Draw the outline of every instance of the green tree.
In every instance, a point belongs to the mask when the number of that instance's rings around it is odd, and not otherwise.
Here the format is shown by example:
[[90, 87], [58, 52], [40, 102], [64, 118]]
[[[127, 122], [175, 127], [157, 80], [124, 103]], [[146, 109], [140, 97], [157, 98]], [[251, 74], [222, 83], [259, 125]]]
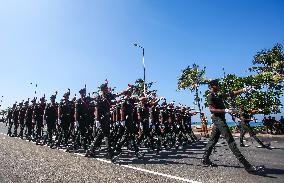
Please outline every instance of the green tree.
[[[201, 107], [201, 103], [202, 99], [200, 97], [201, 92], [200, 92], [199, 88], [200, 86], [208, 83], [208, 79], [205, 77], [205, 73], [206, 67], [200, 68], [199, 65], [198, 65], [194, 63], [191, 67], [189, 65], [186, 69], [182, 70], [182, 74], [178, 77], [178, 90], [186, 90], [186, 89], [190, 90], [191, 93], [195, 93], [194, 98], [195, 103], [197, 104], [199, 112], [200, 111], [202, 111], [203, 107]], [[200, 113], [200, 117], [201, 119], [201, 115]]]
[[249, 68], [249, 70], [253, 72], [257, 72], [258, 74], [265, 73], [269, 73], [273, 74], [276, 79], [282, 80], [283, 83], [284, 73], [284, 58], [283, 47], [281, 44], [277, 44], [270, 49], [266, 50], [262, 50], [255, 55], [253, 59], [253, 67]]
[[[231, 98], [229, 97], [226, 101], [226, 107], [229, 108], [231, 107], [238, 108], [242, 105], [247, 109], [263, 109], [263, 114], [278, 113], [280, 112], [280, 107], [284, 105], [281, 102], [281, 97], [283, 94], [283, 87], [284, 89], [283, 80], [283, 56], [282, 45], [278, 44], [269, 50], [263, 50], [255, 55], [252, 63], [254, 67], [248, 68], [254, 75], [244, 77], [240, 77], [233, 74], [224, 75], [224, 77], [219, 79], [220, 81], [220, 92], [228, 93], [228, 92], [237, 90], [246, 86], [252, 86], [256, 89], [250, 93], [245, 93], [236, 97]], [[207, 95], [209, 91], [207, 91], [205, 95]]]
[[[131, 85], [131, 88], [132, 94], [137, 96], [140, 97], [144, 96], [144, 80], [142, 79], [137, 79], [133, 85]], [[154, 82], [148, 82], [150, 83], [146, 83], [145, 88], [146, 86], [146, 94], [149, 94], [153, 92], [156, 92], [156, 90], [151, 90], [152, 84], [153, 86]]]

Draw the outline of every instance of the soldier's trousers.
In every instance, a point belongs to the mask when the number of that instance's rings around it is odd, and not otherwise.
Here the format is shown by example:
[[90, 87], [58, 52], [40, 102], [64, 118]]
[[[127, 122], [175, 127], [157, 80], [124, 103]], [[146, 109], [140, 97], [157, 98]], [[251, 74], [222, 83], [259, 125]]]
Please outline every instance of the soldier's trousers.
[[20, 130], [19, 135], [21, 137], [23, 137], [25, 124], [24, 121], [25, 120], [20, 120], [20, 124], [19, 122], [20, 126]]
[[93, 153], [95, 149], [100, 146], [104, 137], [106, 138], [106, 144], [107, 150], [110, 156], [113, 156], [113, 151], [111, 147], [110, 130], [110, 117], [107, 115], [100, 120], [101, 128], [100, 130], [99, 128], [97, 135], [94, 140], [92, 145], [90, 149]]
[[192, 141], [196, 141], [197, 139], [197, 138], [194, 133], [190, 124], [186, 124], [185, 127], [185, 129], [187, 133], [190, 137], [192, 140]]
[[12, 126], [13, 124], [12, 120], [9, 120], [8, 123], [8, 130], [7, 135], [11, 135], [12, 133]]
[[233, 153], [239, 161], [241, 163], [246, 167], [250, 167], [251, 166], [250, 164], [241, 153], [239, 149], [238, 149], [234, 139], [230, 131], [225, 119], [219, 118], [221, 117], [212, 116], [212, 121], [214, 124], [214, 128], [213, 126], [212, 133], [210, 139], [205, 148], [205, 151], [203, 157], [205, 159], [209, 159], [209, 157], [211, 154], [214, 147], [218, 141], [220, 137], [221, 133], [224, 136], [229, 146], [229, 147]]
[[[81, 142], [84, 144], [82, 144], [86, 150], [87, 146], [87, 137], [88, 127], [86, 119], [87, 120], [86, 118], [82, 118], [78, 120], [79, 125], [78, 127], [79, 133], [80, 131], [80, 136], [76, 136], [78, 137], [76, 138], [80, 138], [81, 135], [81, 140]], [[76, 140], [79, 141], [80, 141], [79, 139]]]
[[61, 144], [63, 138], [63, 142], [66, 146], [67, 145], [70, 135], [70, 120], [66, 119], [61, 119], [61, 130], [62, 130], [60, 134], [59, 133], [58, 144]]
[[28, 138], [31, 138], [32, 137], [33, 129], [33, 125], [31, 120], [27, 120], [26, 122], [27, 134], [26, 134]]
[[36, 122], [36, 139], [40, 139], [42, 136], [43, 121], [40, 120]]
[[126, 119], [125, 122], [125, 130], [123, 135], [120, 141], [118, 142], [117, 147], [118, 151], [121, 151], [122, 146], [126, 143], [132, 141], [133, 145], [132, 143], [135, 153], [138, 153], [139, 151], [139, 147], [138, 149], [137, 142], [135, 136], [135, 125], [133, 121], [134, 120], [128, 119]]
[[153, 149], [154, 141], [153, 136], [151, 134], [151, 129], [149, 127], [149, 121], [148, 119], [144, 119], [142, 122], [142, 126], [143, 128], [142, 133], [139, 139], [139, 143], [142, 142], [143, 139], [147, 139]]
[[255, 133], [253, 131], [249, 124], [250, 123], [247, 123], [243, 121], [241, 121], [240, 134], [240, 144], [243, 144], [243, 139], [246, 133], [248, 132], [250, 136], [251, 137], [252, 137], [262, 146], [264, 146], [263, 142], [259, 139], [257, 138]]
[[53, 142], [52, 138], [55, 130], [56, 129], [56, 125], [55, 122], [56, 124], [56, 119], [55, 119], [51, 121], [48, 121], [47, 119], [47, 134], [48, 138], [47, 136], [48, 142], [48, 143], [52, 143]]
[[19, 121], [18, 120], [14, 120], [14, 131], [13, 135], [16, 136], [17, 136], [17, 132], [19, 124]]

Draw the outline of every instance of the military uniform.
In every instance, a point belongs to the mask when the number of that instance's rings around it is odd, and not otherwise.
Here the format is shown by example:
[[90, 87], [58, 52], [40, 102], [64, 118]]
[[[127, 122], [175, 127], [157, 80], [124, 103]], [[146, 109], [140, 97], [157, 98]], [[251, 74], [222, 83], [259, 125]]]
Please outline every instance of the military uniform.
[[137, 113], [138, 113], [140, 117], [140, 121], [142, 126], [142, 133], [139, 139], [138, 143], [140, 144], [142, 141], [143, 140], [147, 140], [149, 145], [153, 148], [154, 142], [153, 136], [151, 134], [151, 130], [149, 124], [150, 110], [150, 106], [147, 102], [143, 103], [137, 108]]
[[74, 109], [71, 101], [67, 100], [64, 100], [60, 103], [59, 108], [60, 114], [59, 118], [61, 121], [61, 122], [60, 126], [62, 130], [60, 134], [59, 133], [58, 146], [61, 142], [63, 138], [64, 140], [64, 142], [63, 142], [65, 146], [68, 144], [68, 140], [70, 136], [70, 128], [73, 117], [72, 116]]
[[153, 136], [154, 134], [157, 138], [156, 142], [155, 140], [157, 151], [158, 154], [161, 149], [162, 137], [162, 136], [160, 117], [160, 109], [158, 105], [155, 105], [151, 108], [150, 113], [151, 118], [153, 125], [152, 123], [153, 131]]
[[46, 105], [45, 112], [45, 117], [47, 128], [48, 144], [52, 146], [53, 146], [53, 142], [52, 138], [54, 133], [56, 129], [56, 122], [58, 118], [58, 104], [54, 103], [49, 103], [51, 104]]
[[40, 103], [42, 104], [37, 104], [34, 109], [34, 116], [36, 127], [36, 138], [37, 142], [42, 138], [42, 134], [43, 122], [43, 117], [46, 104], [44, 103]]
[[29, 107], [28, 105], [25, 116], [25, 121], [26, 121], [25, 125], [27, 129], [27, 133], [26, 135], [27, 139], [31, 140], [33, 131], [33, 119], [34, 105], [30, 105]]
[[25, 125], [25, 115], [28, 103], [27, 105], [23, 106], [22, 105], [19, 109], [19, 120], [20, 128], [19, 137], [23, 138], [23, 136]]
[[125, 130], [122, 138], [119, 142], [117, 146], [118, 151], [122, 152], [121, 151], [122, 146], [126, 143], [131, 143], [131, 141], [136, 155], [138, 156], [139, 149], [137, 145], [137, 141], [135, 135], [136, 129], [135, 131], [136, 125], [134, 121], [134, 114], [135, 100], [132, 98], [127, 98], [122, 104], [122, 109], [124, 114], [125, 122]]
[[245, 145], [243, 144], [243, 140], [245, 133], [246, 133], [248, 132], [251, 138], [252, 136], [262, 147], [266, 147], [261, 140], [258, 139], [250, 126], [249, 122], [251, 121], [252, 116], [248, 111], [244, 110], [241, 115], [240, 130], [240, 144], [243, 148]]
[[19, 111], [18, 107], [15, 107], [13, 111], [12, 117], [13, 115], [14, 130], [13, 136], [16, 137], [17, 136], [17, 132], [19, 124]]
[[192, 114], [188, 112], [185, 112], [183, 115], [183, 124], [186, 132], [190, 137], [192, 141], [197, 141], [197, 138], [194, 133], [191, 126], [192, 124], [191, 120], [192, 118]]
[[[92, 120], [91, 107], [90, 101], [85, 97], [85, 98], [81, 99], [83, 98], [78, 99], [76, 105], [76, 109], [78, 125], [79, 130], [81, 138], [83, 144], [82, 144], [85, 150], [87, 149], [87, 146], [90, 141], [89, 140], [91, 134], [90, 127], [91, 123], [92, 125]], [[76, 137], [79, 138], [79, 137], [80, 136]]]
[[8, 128], [8, 130], [7, 135], [11, 136], [12, 134], [12, 130], [13, 120], [12, 116], [13, 118], [13, 108], [9, 108], [7, 116]]
[[[226, 122], [225, 115], [225, 113], [212, 113], [212, 121], [214, 125], [210, 139], [205, 148], [205, 151], [203, 157], [203, 164], [210, 165], [215, 165], [208, 159], [211, 154], [214, 147], [218, 141], [220, 137], [221, 133], [224, 136], [229, 146], [229, 147], [233, 153], [237, 158], [244, 166], [245, 168], [249, 168], [252, 166], [251, 165], [241, 153], [238, 148]], [[208, 96], [207, 101], [208, 101], [208, 105], [212, 105], [213, 106], [217, 109], [225, 109], [225, 106], [223, 101], [223, 97], [215, 92], [211, 91]]]
[[111, 117], [110, 110], [112, 104], [112, 100], [116, 97], [114, 95], [110, 93], [105, 93], [107, 94], [103, 94], [97, 97], [96, 102], [96, 111], [97, 115], [96, 117], [97, 119], [100, 123], [100, 128], [89, 151], [87, 152], [86, 156], [90, 155], [93, 156], [94, 154], [95, 149], [100, 146], [104, 137], [106, 138], [106, 144], [109, 158], [112, 158], [114, 154], [113, 155], [113, 150], [111, 146], [110, 131], [110, 121]]

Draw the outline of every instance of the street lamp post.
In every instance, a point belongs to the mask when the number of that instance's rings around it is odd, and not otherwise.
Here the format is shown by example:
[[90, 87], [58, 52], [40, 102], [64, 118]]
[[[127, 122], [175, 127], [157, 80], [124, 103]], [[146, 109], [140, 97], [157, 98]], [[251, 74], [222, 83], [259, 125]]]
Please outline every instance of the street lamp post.
[[1, 107], [3, 102], [3, 97], [5, 96], [2, 96], [1, 99], [0, 103], [0, 107]]
[[145, 50], [144, 52], [144, 47], [141, 46], [135, 43], [134, 46], [137, 47], [141, 48], [142, 50], [142, 56], [143, 70], [143, 74], [144, 88], [144, 96], [146, 96], [146, 69], [145, 65], [144, 56]]

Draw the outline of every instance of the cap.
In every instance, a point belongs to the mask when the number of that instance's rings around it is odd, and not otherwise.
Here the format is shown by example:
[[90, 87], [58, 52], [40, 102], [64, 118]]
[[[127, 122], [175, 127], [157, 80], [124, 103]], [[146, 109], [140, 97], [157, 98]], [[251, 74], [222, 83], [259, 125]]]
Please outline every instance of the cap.
[[79, 93], [81, 94], [85, 93], [86, 95], [86, 88], [84, 88], [80, 90]]
[[107, 83], [105, 83], [103, 84], [99, 87], [102, 92], [104, 89], [108, 89], [108, 87]]
[[31, 100], [32, 103], [36, 102], [36, 98], [35, 98]]
[[51, 95], [50, 99], [56, 99], [56, 95]]
[[62, 96], [65, 97], [69, 97], [70, 96], [70, 92], [69, 91], [67, 92]]

